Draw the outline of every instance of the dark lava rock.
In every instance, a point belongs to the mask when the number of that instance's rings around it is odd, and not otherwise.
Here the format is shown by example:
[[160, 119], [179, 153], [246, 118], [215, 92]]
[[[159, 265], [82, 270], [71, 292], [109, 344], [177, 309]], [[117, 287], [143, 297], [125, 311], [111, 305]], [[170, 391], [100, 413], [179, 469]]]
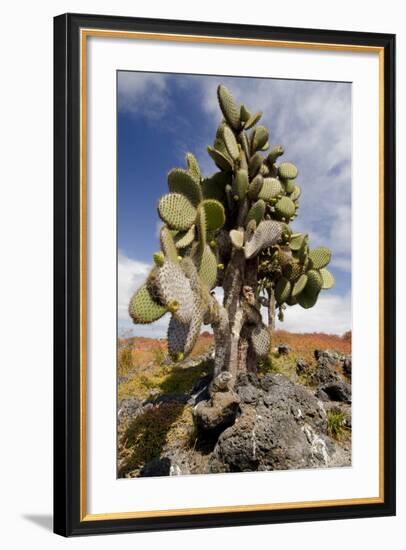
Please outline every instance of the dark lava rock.
[[326, 412], [320, 401], [304, 387], [293, 383], [282, 374], [268, 375], [262, 381], [262, 390], [258, 390], [259, 400], [256, 406], [241, 403], [241, 412], [234, 424], [221, 434], [214, 449], [209, 466], [211, 472], [266, 470], [278, 470], [317, 467], [325, 467], [337, 464], [342, 465], [349, 462], [350, 458], [327, 436], [328, 425]]
[[309, 378], [309, 383], [316, 386], [334, 383], [340, 380], [340, 378], [336, 372], [331, 368], [331, 363], [323, 357], [324, 358], [319, 358], [316, 368]]
[[346, 356], [343, 360], [343, 371], [346, 376], [350, 378], [351, 378], [352, 372], [352, 357], [350, 356]]
[[141, 400], [135, 397], [130, 398], [121, 400], [119, 404], [118, 409], [117, 415], [120, 423], [124, 423], [130, 420], [143, 413], [143, 404]]
[[281, 355], [285, 355], [289, 354], [290, 350], [289, 346], [286, 344], [280, 344], [278, 347], [278, 353]]
[[338, 381], [321, 386], [317, 391], [317, 395], [320, 399], [325, 400], [338, 401], [340, 402], [351, 403], [351, 385], [339, 379]]
[[140, 473], [140, 477], [150, 477], [165, 476], [169, 476], [170, 474], [171, 461], [167, 457], [161, 458], [158, 457], [153, 459], [145, 464]]
[[298, 358], [296, 362], [296, 371], [298, 375], [303, 374], [308, 371], [309, 367], [308, 363], [302, 358]]

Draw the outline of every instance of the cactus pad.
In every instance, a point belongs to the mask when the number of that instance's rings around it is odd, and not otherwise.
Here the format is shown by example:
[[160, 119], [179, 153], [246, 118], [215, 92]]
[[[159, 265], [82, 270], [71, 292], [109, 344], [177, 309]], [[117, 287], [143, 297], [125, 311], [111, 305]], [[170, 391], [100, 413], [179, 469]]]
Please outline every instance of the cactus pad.
[[160, 240], [161, 248], [166, 258], [174, 263], [178, 263], [178, 253], [175, 245], [174, 240], [170, 231], [166, 226], [163, 226], [160, 231]]
[[265, 204], [264, 200], [260, 199], [252, 205], [247, 215], [246, 222], [247, 225], [251, 220], [255, 220], [257, 225], [263, 220], [266, 208], [266, 204]]
[[254, 351], [258, 358], [266, 358], [270, 352], [271, 344], [271, 338], [269, 330], [263, 323], [253, 329], [251, 337], [252, 346]]
[[206, 227], [207, 231], [215, 230], [219, 229], [224, 225], [225, 221], [225, 213], [223, 205], [218, 201], [214, 199], [205, 199], [201, 204], [200, 209], [203, 208], [205, 212], [206, 223]]
[[193, 154], [189, 152], [186, 155], [186, 161], [188, 168], [188, 170], [190, 174], [196, 182], [196, 183], [200, 183], [201, 178], [201, 174], [199, 165], [197, 160]]
[[196, 314], [190, 322], [186, 323], [182, 323], [173, 315], [169, 323], [167, 336], [168, 344], [168, 352], [171, 358], [177, 361], [187, 356], [192, 350], [199, 335], [203, 317]]
[[239, 130], [241, 122], [240, 119], [240, 109], [235, 102], [233, 97], [230, 91], [223, 85], [219, 85], [217, 89], [217, 94], [220, 107], [225, 119], [231, 127], [235, 130]]
[[192, 174], [184, 170], [175, 168], [168, 173], [168, 182], [169, 190], [173, 193], [183, 194], [194, 206], [198, 205], [202, 199], [202, 195], [200, 185], [192, 175]]
[[207, 150], [209, 154], [217, 166], [221, 169], [227, 171], [232, 171], [233, 169], [233, 165], [230, 159], [222, 152], [221, 152], [217, 149], [210, 146], [209, 147], [208, 145]]
[[275, 287], [275, 296], [278, 304], [283, 304], [289, 298], [291, 291], [291, 285], [290, 281], [286, 278], [285, 277], [281, 277], [278, 281]]
[[247, 107], [243, 104], [242, 103], [240, 110], [240, 118], [242, 122], [246, 122], [251, 116], [251, 114]]
[[265, 220], [260, 222], [260, 223], [253, 234], [249, 236], [249, 238], [245, 244], [245, 257], [248, 259], [257, 254], [261, 249], [269, 247], [277, 243], [281, 239], [282, 233], [282, 224], [271, 220]]
[[254, 129], [251, 141], [252, 145], [252, 151], [254, 152], [258, 150], [260, 150], [268, 143], [269, 133], [268, 129], [264, 126], [260, 125]]
[[297, 301], [304, 309], [308, 309], [312, 307], [316, 304], [318, 296], [318, 294], [312, 295], [308, 293], [305, 288], [305, 290], [300, 293], [297, 297]]
[[176, 236], [174, 240], [177, 249], [182, 249], [188, 247], [193, 241], [195, 237], [196, 232], [195, 227], [195, 225], [192, 225], [189, 230], [188, 230], [184, 232], [179, 232]]
[[279, 146], [274, 147], [269, 153], [266, 159], [267, 165], [272, 166], [275, 162], [279, 156], [283, 155], [284, 151], [283, 147], [279, 145]]
[[238, 170], [233, 180], [232, 186], [232, 190], [233, 196], [237, 196], [239, 200], [243, 199], [247, 193], [248, 187], [248, 174], [246, 170]]
[[249, 117], [249, 118], [245, 123], [243, 128], [247, 130], [253, 127], [259, 121], [262, 116], [262, 112], [257, 112], [253, 114]]
[[243, 248], [244, 240], [244, 233], [242, 230], [238, 230], [232, 229], [229, 234], [231, 241], [233, 245], [236, 249], [241, 249]]
[[301, 194], [301, 190], [300, 186], [296, 185], [295, 185], [293, 190], [290, 196], [290, 197], [292, 201], [296, 201], [300, 198]]
[[223, 203], [226, 199], [225, 194], [225, 186], [232, 183], [232, 172], [226, 172], [222, 171], [216, 173], [212, 176], [203, 180], [201, 184], [203, 196], [206, 199], [212, 198], [218, 200]]
[[274, 178], [265, 178], [263, 181], [263, 185], [259, 194], [258, 197], [268, 202], [279, 195], [283, 192], [283, 188], [279, 180]]
[[173, 229], [184, 230], [189, 229], [196, 219], [196, 210], [190, 202], [185, 196], [178, 193], [170, 193], [163, 196], [160, 200], [158, 206], [158, 211], [161, 218], [169, 227]]
[[159, 304], [152, 298], [146, 286], [142, 285], [134, 294], [129, 304], [129, 314], [135, 324], [146, 324], [151, 323], [161, 318], [168, 311], [166, 307]]
[[207, 286], [210, 289], [214, 288], [216, 282], [217, 276], [217, 261], [216, 257], [213, 253], [209, 245], [206, 245], [201, 256], [199, 268], [199, 275], [202, 280]]
[[322, 288], [325, 289], [329, 289], [333, 287], [335, 283], [335, 279], [332, 273], [328, 270], [324, 268], [323, 268], [321, 269], [320, 270], [320, 274], [322, 278]]
[[287, 162], [286, 162], [279, 164], [278, 172], [280, 177], [284, 179], [294, 179], [297, 177], [298, 173], [296, 166], [291, 163]]
[[248, 190], [248, 197], [252, 200], [256, 200], [262, 188], [263, 183], [264, 179], [262, 175], [261, 174], [257, 174], [254, 179], [253, 179], [249, 185]]
[[295, 206], [293, 202], [288, 197], [284, 196], [275, 204], [275, 211], [280, 219], [284, 218], [288, 221], [295, 213]]
[[155, 288], [161, 302], [167, 306], [173, 302], [177, 302], [179, 306], [175, 314], [178, 319], [183, 322], [188, 322], [192, 318], [194, 303], [194, 297], [189, 280], [179, 265], [169, 261], [166, 261], [163, 266], [157, 269], [152, 283]]
[[305, 236], [305, 235], [300, 233], [292, 236], [289, 244], [292, 251], [296, 251], [300, 250], [303, 244]]
[[235, 161], [237, 161], [239, 157], [239, 148], [235, 136], [233, 132], [229, 127], [230, 126], [225, 125], [223, 131], [223, 138], [227, 151], [232, 159]]
[[318, 294], [322, 288], [323, 282], [322, 277], [317, 270], [312, 269], [307, 272], [307, 276], [306, 293], [311, 296], [318, 295]]
[[257, 174], [263, 164], [264, 156], [257, 152], [251, 158], [249, 162], [249, 177], [252, 179]]
[[304, 289], [306, 286], [308, 278], [306, 274], [302, 274], [296, 282], [293, 287], [292, 292], [292, 297], [296, 298]]
[[317, 247], [319, 248], [312, 249], [309, 254], [309, 258], [313, 269], [320, 269], [325, 267], [330, 262], [331, 258], [331, 250], [325, 247]]

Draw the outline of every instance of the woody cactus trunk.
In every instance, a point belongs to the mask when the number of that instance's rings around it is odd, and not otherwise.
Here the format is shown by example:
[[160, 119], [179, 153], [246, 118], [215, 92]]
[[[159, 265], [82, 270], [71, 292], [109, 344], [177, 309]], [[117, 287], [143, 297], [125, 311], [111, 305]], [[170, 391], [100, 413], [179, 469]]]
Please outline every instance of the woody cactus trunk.
[[[167, 336], [169, 354], [174, 361], [180, 361], [191, 352], [203, 325], [212, 325], [215, 344], [215, 376], [227, 370], [231, 386], [240, 372], [256, 372], [258, 361], [267, 357], [270, 352], [275, 315], [282, 321], [287, 307], [299, 306], [309, 308], [314, 306], [322, 289], [329, 289], [334, 283], [334, 278], [326, 268], [331, 258], [330, 250], [323, 247], [309, 249], [309, 237], [305, 234], [292, 232], [290, 225], [297, 215], [301, 190], [297, 182], [298, 170], [291, 162], [279, 162], [284, 152], [282, 145], [270, 148], [268, 128], [258, 124], [262, 113], [249, 111], [245, 105], [238, 106], [226, 86], [220, 85], [217, 91], [219, 105], [223, 116], [216, 133], [214, 144], [206, 149], [218, 169], [211, 177], [203, 177], [193, 153], [186, 154], [187, 168], [175, 168], [168, 173], [169, 192], [158, 201], [158, 213], [163, 223], [160, 233], [161, 250], [153, 255], [154, 264], [144, 284], [134, 294], [129, 305], [129, 313], [135, 323], [152, 323], [169, 311], [171, 315]], [[221, 286], [224, 292], [223, 304], [217, 300], [213, 290]], [[268, 308], [268, 315], [262, 316], [261, 307]]]

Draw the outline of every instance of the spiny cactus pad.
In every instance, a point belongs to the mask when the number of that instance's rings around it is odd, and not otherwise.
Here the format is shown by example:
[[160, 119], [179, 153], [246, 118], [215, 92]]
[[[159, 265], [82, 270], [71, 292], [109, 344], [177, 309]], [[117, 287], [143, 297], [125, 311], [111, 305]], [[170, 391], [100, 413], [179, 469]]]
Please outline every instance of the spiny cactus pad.
[[254, 328], [252, 332], [251, 339], [252, 345], [255, 352], [258, 358], [266, 358], [270, 351], [271, 343], [271, 339], [269, 329], [263, 324]]
[[307, 272], [307, 276], [306, 293], [310, 295], [310, 296], [317, 295], [320, 291], [322, 289], [323, 281], [319, 271], [311, 269]]
[[263, 157], [264, 156], [259, 153], [255, 153], [251, 158], [249, 164], [249, 177], [252, 179], [257, 174], [261, 167], [264, 159]]
[[235, 136], [233, 132], [229, 126], [225, 125], [223, 131], [223, 137], [226, 148], [230, 156], [234, 161], [238, 160], [239, 156], [239, 148]]
[[168, 306], [170, 303], [177, 302], [179, 306], [176, 312], [176, 317], [183, 322], [187, 322], [192, 318], [194, 303], [194, 297], [189, 280], [179, 265], [167, 260], [162, 267], [157, 268], [155, 276], [155, 287], [161, 302]]
[[163, 252], [165, 257], [169, 260], [175, 263], [178, 263], [178, 252], [173, 238], [170, 230], [165, 226], [163, 226], [160, 231], [160, 240], [161, 248]]
[[266, 201], [269, 201], [274, 198], [283, 193], [283, 188], [279, 180], [272, 178], [265, 178], [260, 192], [258, 197]]
[[296, 185], [295, 185], [293, 190], [290, 196], [291, 200], [294, 201], [298, 200], [300, 198], [301, 194], [301, 190], [300, 186]]
[[281, 277], [278, 281], [275, 287], [275, 296], [278, 303], [279, 304], [283, 304], [289, 298], [291, 291], [291, 285], [290, 281], [286, 278], [285, 277]]
[[265, 126], [259, 125], [254, 129], [252, 137], [252, 151], [254, 152], [261, 149], [267, 144], [269, 136], [269, 132], [267, 128]]
[[202, 315], [198, 316], [194, 316], [189, 323], [180, 322], [176, 317], [172, 316], [169, 323], [167, 336], [168, 344], [168, 352], [171, 358], [178, 361], [189, 355], [193, 348], [199, 335], [202, 322]]
[[280, 219], [284, 218], [288, 221], [295, 213], [295, 206], [293, 202], [288, 197], [284, 196], [275, 204], [275, 211]]
[[297, 177], [298, 173], [296, 166], [291, 163], [287, 162], [286, 162], [279, 164], [278, 172], [280, 177], [284, 179], [294, 179]]
[[312, 249], [309, 253], [309, 257], [311, 264], [314, 269], [319, 269], [323, 268], [328, 265], [331, 259], [331, 249], [324, 247], [317, 247], [319, 248]]
[[322, 278], [322, 288], [325, 289], [329, 289], [333, 287], [335, 283], [335, 279], [332, 273], [328, 270], [324, 268], [323, 268], [321, 269], [320, 270], [320, 274]]
[[240, 119], [240, 109], [237, 105], [231, 93], [224, 85], [220, 85], [217, 90], [218, 99], [220, 107], [225, 119], [231, 127], [235, 130], [239, 130], [241, 122]]
[[208, 145], [207, 150], [209, 154], [212, 158], [218, 167], [226, 171], [232, 171], [233, 169], [233, 164], [231, 160], [223, 153], [216, 149]]
[[196, 207], [202, 199], [202, 194], [200, 185], [192, 175], [192, 174], [176, 167], [168, 173], [168, 182], [169, 190], [173, 193], [178, 193], [183, 195]]
[[196, 183], [200, 183], [201, 178], [201, 174], [199, 165], [197, 160], [193, 154], [189, 152], [186, 155], [186, 161], [188, 168], [188, 170], [191, 175], [196, 182]]
[[257, 225], [263, 220], [266, 208], [266, 204], [265, 204], [264, 200], [260, 199], [252, 205], [247, 215], [246, 222], [247, 225], [251, 220], [255, 220]]
[[139, 289], [137, 290], [131, 299], [129, 306], [129, 314], [135, 324], [149, 324], [161, 318], [168, 310], [166, 307], [159, 304], [152, 298], [145, 284]]
[[275, 221], [269, 220], [265, 220], [260, 222], [256, 230], [249, 238], [245, 244], [244, 248], [245, 250], [245, 257], [248, 259], [254, 256], [262, 249], [274, 245], [281, 239], [282, 233], [282, 225]]
[[158, 211], [161, 218], [169, 227], [173, 229], [184, 230], [189, 229], [196, 219], [196, 210], [190, 202], [184, 195], [177, 193], [170, 193], [163, 196], [160, 200], [158, 206]]
[[308, 278], [306, 274], [302, 274], [299, 278], [295, 283], [292, 290], [292, 297], [296, 297], [303, 291], [306, 286]]
[[262, 175], [261, 174], [257, 174], [254, 179], [253, 179], [249, 185], [248, 190], [248, 197], [252, 200], [256, 200], [262, 188], [263, 183], [264, 179]]
[[225, 213], [223, 205], [218, 201], [214, 199], [205, 199], [201, 204], [200, 208], [203, 208], [205, 212], [206, 223], [207, 231], [216, 230], [220, 229], [224, 225], [225, 221]]
[[269, 153], [266, 159], [267, 164], [271, 166], [273, 165], [279, 156], [283, 155], [284, 151], [283, 147], [279, 145], [279, 146], [274, 147]]
[[201, 279], [207, 286], [210, 289], [214, 288], [216, 282], [217, 276], [217, 261], [216, 257], [213, 253], [209, 245], [206, 245], [203, 251], [201, 258], [198, 272]]
[[177, 249], [182, 249], [188, 247], [193, 241], [195, 237], [196, 232], [195, 225], [192, 225], [189, 230], [188, 230], [184, 232], [179, 232], [176, 236], [174, 240]]
[[230, 231], [230, 238], [233, 245], [236, 249], [241, 249], [243, 248], [244, 240], [244, 231], [240, 230], [236, 230], [234, 229]]
[[303, 244], [305, 236], [305, 235], [300, 233], [292, 236], [290, 242], [290, 247], [293, 251], [297, 251], [300, 250]]
[[257, 112], [253, 114], [249, 117], [249, 118], [245, 123], [243, 128], [247, 130], [253, 127], [259, 121], [262, 116], [262, 112]]
[[240, 201], [244, 198], [247, 192], [248, 188], [248, 174], [246, 170], [241, 169], [237, 171], [237, 172], [233, 180], [232, 187], [233, 196], [238, 198]]

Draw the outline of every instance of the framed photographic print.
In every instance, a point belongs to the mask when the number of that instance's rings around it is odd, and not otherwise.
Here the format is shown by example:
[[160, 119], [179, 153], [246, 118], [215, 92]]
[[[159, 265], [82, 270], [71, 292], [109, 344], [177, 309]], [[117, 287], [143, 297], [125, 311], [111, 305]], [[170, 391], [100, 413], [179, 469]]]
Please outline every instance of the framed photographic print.
[[395, 509], [395, 41], [394, 35], [67, 14], [54, 19], [55, 174], [54, 531], [65, 536], [148, 530], [208, 527], [394, 515]]

